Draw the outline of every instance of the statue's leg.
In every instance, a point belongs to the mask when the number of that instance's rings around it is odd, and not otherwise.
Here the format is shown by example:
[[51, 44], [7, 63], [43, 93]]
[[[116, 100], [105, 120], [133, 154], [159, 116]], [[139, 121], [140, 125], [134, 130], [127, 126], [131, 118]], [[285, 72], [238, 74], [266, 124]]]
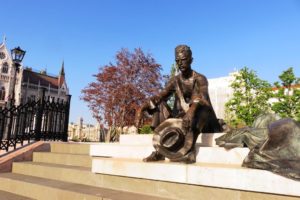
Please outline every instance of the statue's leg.
[[152, 127], [154, 129], [164, 121], [169, 118], [170, 118], [171, 114], [171, 110], [169, 106], [168, 106], [166, 102], [162, 102], [156, 107], [151, 114], [153, 115], [152, 120], [151, 128]]
[[[154, 129], [164, 121], [169, 118], [170, 118], [171, 114], [171, 110], [167, 104], [166, 102], [163, 102], [159, 104], [157, 108], [155, 108], [151, 114], [153, 115], [152, 121], [151, 128]], [[150, 162], [154, 161], [165, 160], [165, 156], [156, 151], [153, 151], [149, 156], [143, 159], [144, 162]]]
[[[222, 132], [222, 128], [221, 125], [218, 120], [212, 107], [206, 107], [202, 109], [204, 111], [200, 112], [200, 117], [199, 126], [200, 132], [205, 133], [213, 133]], [[201, 108], [200, 109], [201, 111]]]
[[190, 150], [189, 151], [180, 161], [188, 164], [191, 163], [195, 163], [196, 161], [196, 153], [197, 155], [196, 146], [196, 142], [198, 137], [202, 130], [208, 122], [210, 120], [215, 116], [211, 108], [206, 106], [201, 106], [197, 111], [195, 116], [193, 120], [191, 129], [194, 135], [193, 140], [193, 144]]

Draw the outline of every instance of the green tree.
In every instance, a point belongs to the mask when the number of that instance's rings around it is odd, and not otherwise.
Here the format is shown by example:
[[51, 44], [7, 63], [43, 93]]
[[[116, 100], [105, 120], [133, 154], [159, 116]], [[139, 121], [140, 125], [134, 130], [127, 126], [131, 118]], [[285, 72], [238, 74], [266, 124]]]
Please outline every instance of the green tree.
[[275, 92], [273, 96], [275, 100], [275, 101], [272, 105], [272, 110], [277, 113], [282, 117], [289, 117], [294, 119], [298, 121], [300, 121], [300, 89], [297, 89], [297, 83], [298, 85], [300, 79], [296, 77], [294, 73], [293, 68], [288, 68], [287, 70], [282, 73], [279, 77], [279, 78], [281, 82], [282, 83], [276, 82], [274, 84], [277, 90]]
[[171, 65], [171, 69], [170, 74], [171, 78], [175, 76], [176, 75], [178, 71], [177, 64], [176, 63]]
[[[171, 66], [170, 75], [167, 75], [168, 79], [167, 81], [168, 81], [175, 76], [176, 76], [177, 72], [177, 68], [176, 64], [172, 64]], [[175, 100], [175, 96], [173, 93], [168, 100], [167, 103], [172, 110], [174, 107]]]
[[261, 114], [268, 112], [270, 109], [270, 105], [268, 101], [271, 96], [271, 85], [266, 81], [262, 80], [257, 76], [256, 72], [244, 66], [235, 76], [235, 78], [231, 85], [233, 89], [233, 97], [226, 103], [226, 107], [227, 115], [231, 117], [226, 121], [231, 125], [236, 126], [239, 124], [243, 124], [248, 126], [252, 125], [253, 121]]

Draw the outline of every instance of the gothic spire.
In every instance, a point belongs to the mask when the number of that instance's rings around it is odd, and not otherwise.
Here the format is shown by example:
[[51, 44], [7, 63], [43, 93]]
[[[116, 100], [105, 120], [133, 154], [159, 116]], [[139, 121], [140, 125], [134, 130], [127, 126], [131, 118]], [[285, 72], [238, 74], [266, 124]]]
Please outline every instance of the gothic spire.
[[58, 82], [59, 86], [62, 86], [65, 81], [65, 75], [64, 66], [64, 62], [63, 60], [62, 65], [59, 76], [58, 77]]
[[63, 59], [62, 66], [60, 72], [60, 76], [65, 76], [64, 67], [64, 61]]

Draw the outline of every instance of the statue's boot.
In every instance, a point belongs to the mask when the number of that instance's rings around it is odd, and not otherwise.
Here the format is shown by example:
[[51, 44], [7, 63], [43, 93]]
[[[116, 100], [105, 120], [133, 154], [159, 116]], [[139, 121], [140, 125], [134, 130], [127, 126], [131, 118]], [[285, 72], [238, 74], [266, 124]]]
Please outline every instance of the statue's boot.
[[193, 150], [191, 151], [184, 156], [181, 162], [188, 164], [195, 163], [196, 161], [196, 152], [197, 151]]
[[191, 164], [196, 162], [196, 150], [194, 149], [190, 151], [185, 155], [179, 158], [175, 159], [171, 159], [172, 162], [179, 162], [187, 164]]
[[158, 152], [157, 151], [153, 151], [149, 156], [143, 159], [144, 162], [151, 162], [156, 161], [165, 160], [165, 156], [164, 156]]
[[181, 158], [176, 160], [177, 162], [181, 162], [187, 164], [195, 163], [196, 161], [196, 151], [193, 150], [189, 152]]

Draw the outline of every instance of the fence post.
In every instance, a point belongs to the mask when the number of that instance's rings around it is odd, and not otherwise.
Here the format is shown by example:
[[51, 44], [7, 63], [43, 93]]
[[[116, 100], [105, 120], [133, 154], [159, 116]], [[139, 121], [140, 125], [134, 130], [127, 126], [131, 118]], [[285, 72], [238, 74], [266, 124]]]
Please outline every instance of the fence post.
[[68, 140], [68, 129], [69, 119], [70, 109], [71, 99], [71, 95], [68, 95], [68, 98], [65, 110], [65, 118], [64, 131], [62, 139], [65, 142], [69, 141]]
[[[5, 150], [8, 151], [11, 143], [11, 138], [13, 127], [12, 128], [13, 124], [13, 113], [15, 105], [14, 104], [14, 99], [10, 99], [9, 103], [7, 109], [8, 107], [8, 112], [7, 110], [8, 116], [8, 121], [9, 121], [6, 131], [4, 132], [5, 135], [4, 135], [6, 142], [5, 146]], [[15, 144], [14, 147], [15, 149]], [[6, 134], [5, 133], [6, 132]]]
[[42, 121], [44, 107], [45, 101], [45, 89], [43, 89], [42, 96], [43, 97], [39, 99], [37, 112], [36, 116], [34, 132], [35, 134], [35, 140], [38, 141], [41, 139], [41, 135]]
[[2, 107], [0, 110], [0, 147], [2, 144], [2, 139], [3, 141], [5, 134], [4, 136], [5, 132], [5, 110], [2, 110]]

